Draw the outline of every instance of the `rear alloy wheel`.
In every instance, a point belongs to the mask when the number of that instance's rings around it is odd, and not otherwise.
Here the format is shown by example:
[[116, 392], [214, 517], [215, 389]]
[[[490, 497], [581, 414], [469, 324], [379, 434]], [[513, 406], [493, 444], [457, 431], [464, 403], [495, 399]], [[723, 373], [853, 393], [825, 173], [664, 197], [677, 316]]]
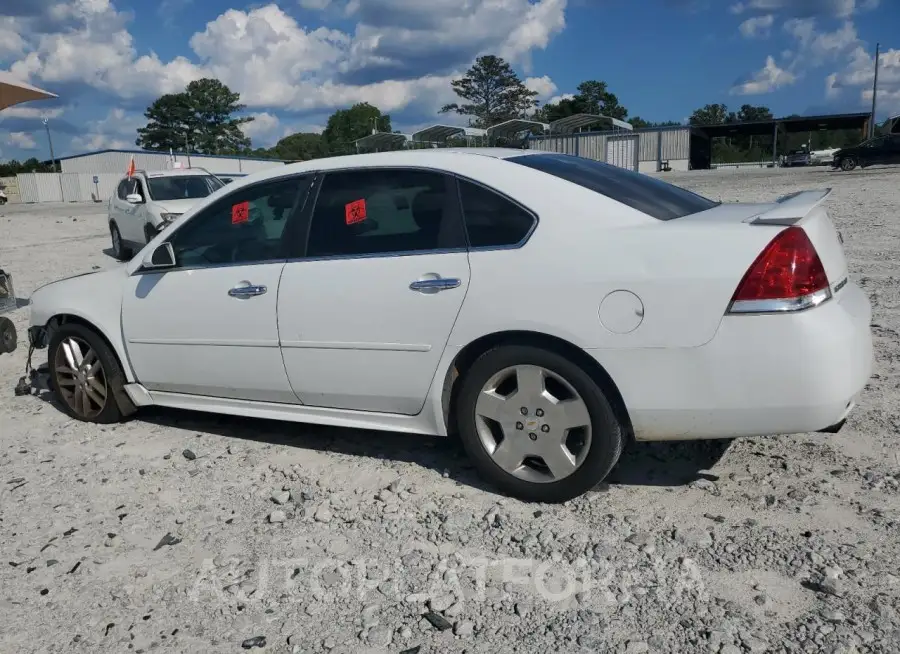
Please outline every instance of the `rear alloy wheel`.
[[603, 480], [618, 460], [623, 444], [623, 429], [602, 390], [584, 370], [560, 354], [530, 346], [503, 346], [487, 352], [478, 359], [463, 379], [458, 404], [458, 425], [463, 444], [484, 477], [508, 494], [527, 501], [556, 502], [565, 501], [585, 493]]
[[112, 423], [122, 420], [122, 414], [115, 399], [116, 394], [122, 392], [124, 377], [117, 359], [106, 342], [90, 329], [80, 324], [69, 323], [63, 325], [52, 334], [49, 350], [49, 363], [51, 383], [67, 414], [79, 420], [100, 423]]
[[855, 169], [857, 165], [856, 157], [845, 157], [840, 161], [840, 166], [843, 171], [851, 171]]

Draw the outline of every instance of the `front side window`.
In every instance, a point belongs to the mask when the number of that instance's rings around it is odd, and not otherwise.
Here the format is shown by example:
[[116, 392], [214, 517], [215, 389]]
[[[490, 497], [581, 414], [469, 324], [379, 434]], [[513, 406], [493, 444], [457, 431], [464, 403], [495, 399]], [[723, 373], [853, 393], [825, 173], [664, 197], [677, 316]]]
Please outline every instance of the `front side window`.
[[323, 180], [312, 217], [307, 245], [307, 257], [345, 256], [426, 251], [440, 249], [465, 248], [465, 240], [458, 212], [455, 181], [448, 176], [434, 172], [398, 169], [379, 169], [328, 173]]
[[287, 257], [289, 247], [286, 226], [299, 211], [313, 179], [308, 176], [284, 179], [245, 188], [221, 199], [196, 215], [174, 233], [170, 239], [178, 267], [197, 267], [228, 264], [246, 264], [283, 259]]
[[460, 179], [460, 195], [465, 225], [471, 248], [512, 246], [522, 242], [530, 232], [536, 219], [524, 209], [496, 193], [476, 184]]
[[659, 220], [670, 220], [711, 209], [719, 203], [664, 181], [610, 164], [570, 155], [549, 153], [512, 157], [506, 160], [550, 174], [583, 187], [633, 208]]
[[128, 187], [129, 180], [125, 179], [120, 182], [117, 188], [117, 195], [119, 199], [124, 200], [126, 199], [129, 192]]
[[184, 199], [198, 199], [206, 197], [223, 186], [222, 182], [211, 175], [183, 175], [181, 176], [172, 176], [152, 177], [148, 179], [150, 198], [156, 201], [172, 201]]

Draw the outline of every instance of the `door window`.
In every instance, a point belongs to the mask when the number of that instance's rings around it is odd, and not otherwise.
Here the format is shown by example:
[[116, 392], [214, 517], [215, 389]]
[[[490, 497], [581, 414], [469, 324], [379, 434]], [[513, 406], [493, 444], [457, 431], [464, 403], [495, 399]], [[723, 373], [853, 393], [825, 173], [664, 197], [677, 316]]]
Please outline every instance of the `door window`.
[[328, 173], [324, 179], [315, 205], [307, 243], [307, 257], [349, 256], [394, 253], [404, 253], [465, 248], [465, 240], [460, 218], [455, 182], [451, 177], [437, 172], [397, 169], [380, 169]]
[[523, 208], [494, 192], [474, 183], [460, 180], [460, 195], [466, 230], [471, 248], [512, 246], [520, 243], [528, 236], [535, 222], [535, 217]]
[[200, 212], [175, 232], [170, 239], [178, 267], [201, 267], [213, 265], [244, 264], [278, 260], [287, 258], [288, 224], [301, 208], [312, 180], [310, 176], [277, 180], [241, 189], [223, 198]]

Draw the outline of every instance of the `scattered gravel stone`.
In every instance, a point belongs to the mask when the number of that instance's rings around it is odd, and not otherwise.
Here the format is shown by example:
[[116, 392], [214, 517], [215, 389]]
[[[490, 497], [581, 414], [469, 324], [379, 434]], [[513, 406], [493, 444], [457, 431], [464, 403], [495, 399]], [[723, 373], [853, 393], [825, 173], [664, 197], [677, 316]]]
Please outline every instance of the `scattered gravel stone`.
[[433, 611], [430, 611], [424, 614], [424, 618], [435, 628], [440, 631], [446, 630], [452, 628], [452, 623], [440, 614]]
[[197, 456], [192, 450], [188, 449], [184, 449], [182, 453], [183, 457], [188, 460], [191, 461], [196, 460]]
[[273, 502], [278, 505], [282, 505], [287, 504], [291, 497], [291, 492], [284, 490], [279, 490], [271, 492], [271, 498]]
[[287, 518], [285, 512], [281, 510], [276, 510], [269, 513], [268, 519], [270, 523], [281, 523], [285, 522]]
[[266, 647], [266, 636], [254, 636], [256, 637], [249, 638], [245, 640], [240, 644], [243, 649], [262, 648]]

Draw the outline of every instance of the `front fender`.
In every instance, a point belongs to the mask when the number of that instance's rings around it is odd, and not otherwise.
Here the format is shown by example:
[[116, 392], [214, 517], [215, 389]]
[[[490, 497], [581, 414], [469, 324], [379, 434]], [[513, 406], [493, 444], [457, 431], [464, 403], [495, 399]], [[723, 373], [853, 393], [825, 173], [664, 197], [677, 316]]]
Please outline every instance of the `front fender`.
[[72, 319], [88, 324], [103, 336], [117, 354], [127, 381], [131, 384], [135, 379], [127, 354], [121, 327], [121, 313], [123, 286], [127, 275], [124, 265], [113, 268], [63, 280], [46, 285], [34, 292], [30, 299], [30, 327], [43, 327], [49, 330], [45, 340], [49, 343], [49, 333], [60, 324]]

